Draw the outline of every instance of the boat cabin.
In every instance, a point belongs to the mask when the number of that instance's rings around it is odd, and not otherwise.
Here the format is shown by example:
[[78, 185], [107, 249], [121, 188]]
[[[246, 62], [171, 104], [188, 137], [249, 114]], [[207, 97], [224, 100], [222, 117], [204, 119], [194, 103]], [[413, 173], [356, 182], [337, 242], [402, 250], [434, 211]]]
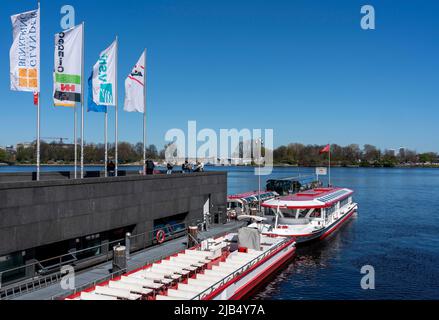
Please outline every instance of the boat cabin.
[[268, 200], [273, 199], [279, 195], [275, 192], [269, 191], [263, 191], [259, 192], [255, 190], [254, 192], [250, 192], [232, 195], [228, 196], [227, 201], [227, 211], [229, 218], [233, 219], [242, 214], [249, 215], [254, 215], [258, 213], [259, 202], [263, 203], [263, 202]]
[[267, 180], [266, 186], [266, 190], [274, 191], [280, 195], [283, 196], [314, 188], [321, 187], [321, 181], [316, 180], [314, 176], [300, 176], [298, 177], [290, 177], [278, 179], [271, 179]]
[[353, 190], [345, 188], [317, 188], [282, 197], [266, 201], [262, 204], [264, 217], [273, 224], [276, 229], [288, 229], [297, 236], [313, 233], [315, 231], [329, 226], [341, 218], [346, 214], [351, 212], [356, 206], [352, 199]]

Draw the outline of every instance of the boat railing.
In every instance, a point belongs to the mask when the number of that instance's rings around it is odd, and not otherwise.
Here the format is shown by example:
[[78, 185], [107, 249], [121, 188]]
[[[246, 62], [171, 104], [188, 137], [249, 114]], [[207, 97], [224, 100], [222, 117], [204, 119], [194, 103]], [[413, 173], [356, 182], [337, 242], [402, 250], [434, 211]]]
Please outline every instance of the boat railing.
[[281, 241], [259, 255], [238, 269], [234, 271], [211, 286], [195, 296], [190, 300], [202, 300], [206, 297], [213, 293], [213, 292], [233, 279], [249, 269], [257, 263], [265, 258], [275, 251], [280, 247], [286, 243], [289, 239], [284, 239], [286, 240]]

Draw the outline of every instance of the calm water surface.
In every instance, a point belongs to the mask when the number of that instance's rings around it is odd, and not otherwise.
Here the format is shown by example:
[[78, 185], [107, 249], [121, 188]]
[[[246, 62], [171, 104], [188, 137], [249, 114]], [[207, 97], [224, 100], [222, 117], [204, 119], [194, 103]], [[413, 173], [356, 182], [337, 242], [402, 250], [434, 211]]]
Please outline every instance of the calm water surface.
[[[332, 236], [322, 242], [298, 249], [296, 257], [264, 286], [259, 288], [253, 298], [258, 299], [439, 299], [439, 169], [386, 169], [332, 168], [332, 181], [334, 185], [352, 188], [356, 192], [354, 197], [359, 206], [358, 214]], [[228, 190], [229, 194], [258, 189], [258, 177], [254, 175], [253, 168], [221, 167], [214, 170], [228, 170]], [[375, 269], [375, 290], [362, 290], [360, 284], [362, 276], [360, 270], [363, 265], [372, 265]], [[275, 168], [271, 177], [284, 177], [300, 174], [313, 173], [313, 169], [293, 168]], [[0, 172], [9, 171], [17, 171], [17, 167], [0, 167]], [[62, 171], [71, 168], [45, 167], [44, 170]], [[33, 167], [19, 167], [19, 171], [30, 171]], [[261, 178], [263, 186], [267, 177]]]
[[[352, 188], [356, 192], [354, 197], [359, 206], [358, 214], [332, 236], [322, 242], [303, 248], [298, 249], [296, 258], [280, 272], [265, 286], [260, 288], [254, 299], [439, 299], [439, 169], [388, 169], [332, 168], [332, 181], [334, 185]], [[258, 188], [258, 179], [250, 168], [226, 168], [229, 172], [228, 187], [230, 194]], [[360, 283], [362, 276], [360, 270], [363, 265], [372, 265], [375, 270], [375, 290], [362, 290]], [[281, 177], [312, 173], [313, 169], [276, 168], [272, 176]]]

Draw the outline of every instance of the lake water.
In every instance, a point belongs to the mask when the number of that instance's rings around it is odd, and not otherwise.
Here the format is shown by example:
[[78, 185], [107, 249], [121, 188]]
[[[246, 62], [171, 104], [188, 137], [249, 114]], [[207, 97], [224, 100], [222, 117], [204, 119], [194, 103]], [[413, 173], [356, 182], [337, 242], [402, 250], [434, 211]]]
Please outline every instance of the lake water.
[[[359, 205], [358, 214], [331, 237], [323, 241], [304, 248], [298, 248], [296, 258], [255, 294], [255, 299], [439, 299], [439, 169], [332, 168], [332, 183], [337, 186], [352, 188], [355, 192], [354, 199]], [[235, 193], [258, 188], [258, 179], [251, 168], [229, 168], [229, 193]], [[375, 271], [375, 290], [363, 290], [360, 283], [363, 276], [360, 272], [363, 265], [372, 265]], [[312, 173], [313, 169], [276, 168], [272, 176], [278, 177], [293, 176], [300, 172], [301, 174]]]
[[[439, 299], [439, 169], [420, 169], [332, 168], [332, 183], [337, 186], [352, 188], [355, 192], [354, 199], [359, 205], [358, 214], [333, 235], [321, 242], [302, 248], [298, 248], [296, 257], [255, 293], [254, 299]], [[253, 168], [235, 167], [206, 168], [206, 170], [228, 170], [228, 194], [258, 189], [258, 180]], [[362, 290], [360, 283], [362, 276], [360, 270], [363, 265], [373, 266], [375, 271], [375, 290]], [[314, 173], [312, 168], [275, 168], [271, 177], [283, 177]], [[31, 171], [33, 167], [0, 167], [0, 172], [9, 171]], [[61, 171], [71, 169], [67, 167], [45, 167], [44, 170]], [[261, 177], [263, 187], [267, 177]]]

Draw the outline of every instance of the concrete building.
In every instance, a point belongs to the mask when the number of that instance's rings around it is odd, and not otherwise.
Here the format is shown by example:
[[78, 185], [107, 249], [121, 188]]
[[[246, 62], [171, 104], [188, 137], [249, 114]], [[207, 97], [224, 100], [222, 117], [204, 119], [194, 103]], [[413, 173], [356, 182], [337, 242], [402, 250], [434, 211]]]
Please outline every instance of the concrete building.
[[[223, 172], [210, 172], [182, 174], [141, 176], [133, 172], [124, 177], [101, 178], [89, 178], [81, 180], [70, 179], [73, 174], [66, 172], [42, 173], [40, 181], [32, 181], [36, 175], [31, 173], [0, 174], [0, 286], [37, 275], [52, 268], [52, 262], [40, 263], [49, 258], [71, 253], [71, 258], [75, 260], [75, 266], [80, 266], [83, 259], [93, 263], [99, 262], [99, 257], [113, 248], [105, 245], [125, 238], [126, 233], [143, 236], [133, 237], [130, 241], [130, 249], [135, 251], [155, 242], [154, 230], [163, 229], [170, 234], [185, 223], [202, 222], [206, 215], [225, 210], [227, 193], [227, 174]], [[79, 256], [75, 252], [91, 247], [100, 247]], [[17, 267], [14, 271], [5, 272]]]

